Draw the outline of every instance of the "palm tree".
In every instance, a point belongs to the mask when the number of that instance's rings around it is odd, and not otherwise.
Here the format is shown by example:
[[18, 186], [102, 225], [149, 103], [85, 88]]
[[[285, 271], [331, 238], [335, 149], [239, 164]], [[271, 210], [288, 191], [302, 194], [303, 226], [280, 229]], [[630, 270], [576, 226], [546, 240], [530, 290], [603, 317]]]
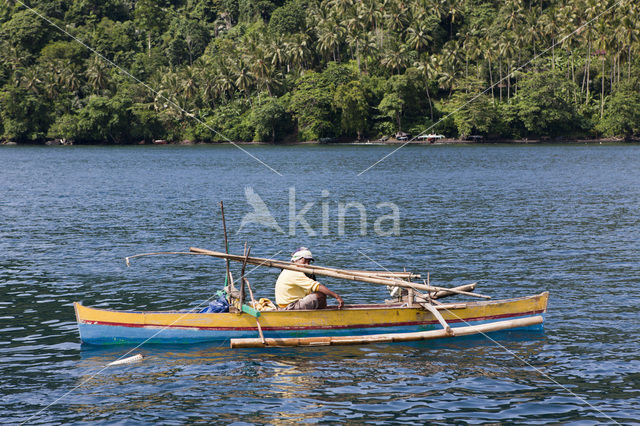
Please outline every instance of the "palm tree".
[[440, 52], [438, 61], [441, 64], [439, 80], [441, 88], [448, 89], [451, 93], [455, 86], [456, 77], [458, 76], [458, 65], [461, 60], [460, 56], [462, 51], [457, 41], [451, 40], [444, 45]]
[[400, 71], [406, 67], [409, 61], [406, 48], [405, 46], [396, 47], [390, 47], [384, 52], [381, 60], [381, 64], [390, 70], [391, 70], [392, 74], [400, 73]]
[[487, 33], [485, 37], [482, 39], [481, 44], [484, 58], [487, 62], [487, 66], [489, 74], [490, 83], [491, 91], [492, 101], [495, 105], [495, 86], [493, 78], [493, 66], [494, 60], [496, 56], [496, 50], [495, 41], [491, 35]]
[[623, 45], [627, 51], [627, 64], [628, 68], [627, 73], [627, 78], [631, 78], [632, 48], [640, 39], [640, 26], [637, 24], [640, 17], [640, 7], [638, 7], [637, 3], [633, 1], [628, 1], [623, 9], [624, 14], [621, 21], [619, 36]]
[[19, 78], [19, 85], [30, 92], [36, 95], [40, 94], [41, 90], [40, 85], [43, 83], [39, 76], [39, 71], [34, 67], [28, 67], [22, 74]]
[[2, 58], [2, 61], [10, 65], [11, 70], [15, 72], [17, 70], [24, 67], [26, 62], [26, 58], [20, 52], [17, 48], [8, 42], [5, 42], [0, 45], [0, 58]]
[[408, 46], [415, 50], [419, 52], [426, 50], [432, 40], [432, 38], [429, 33], [430, 29], [422, 22], [418, 21], [419, 22], [414, 22], [414, 25], [409, 27], [407, 30], [406, 42]]
[[311, 54], [309, 46], [310, 42], [308, 35], [299, 33], [292, 35], [285, 43], [285, 48], [292, 64], [298, 69], [303, 69], [307, 60]]
[[233, 73], [231, 72], [232, 66], [225, 61], [220, 60], [216, 62], [216, 72], [215, 87], [219, 97], [223, 98], [225, 100], [229, 100], [234, 92], [235, 88], [234, 84], [235, 80]]
[[59, 87], [57, 83], [57, 77], [54, 72], [45, 72], [42, 76], [42, 85], [45, 96], [49, 99], [52, 100], [56, 98], [60, 95]]
[[334, 61], [339, 62], [339, 46], [340, 46], [343, 34], [342, 28], [336, 24], [332, 25], [327, 23], [318, 27], [318, 51], [325, 58], [332, 54]]
[[85, 73], [88, 82], [94, 94], [100, 94], [109, 87], [109, 71], [108, 67], [102, 59], [95, 54], [88, 62], [88, 65]]
[[282, 37], [279, 35], [272, 39], [268, 46], [266, 56], [271, 59], [271, 64], [277, 67], [282, 68], [286, 63], [287, 67], [287, 73], [289, 70], [289, 57], [285, 43]]
[[376, 41], [376, 36], [374, 32], [370, 31], [363, 34], [360, 40], [359, 47], [361, 55], [364, 61], [364, 66], [366, 72], [369, 68], [368, 65], [370, 63], [378, 63], [379, 51], [378, 45]]
[[456, 0], [442, 0], [443, 5], [445, 10], [449, 16], [450, 21], [450, 37], [453, 38], [453, 26], [457, 19], [461, 17], [463, 13], [462, 7], [465, 6], [460, 1]]
[[407, 8], [404, 3], [391, 3], [391, 7], [387, 11], [385, 18], [388, 23], [388, 26], [391, 31], [399, 34], [404, 30], [408, 23], [408, 12]]
[[263, 91], [266, 90], [270, 97], [274, 96], [273, 90], [281, 86], [282, 84], [282, 77], [281, 73], [277, 71], [274, 67], [267, 62], [264, 62], [256, 66], [256, 70], [254, 72], [256, 79], [256, 83], [259, 89]]
[[184, 68], [180, 74], [181, 88], [180, 92], [185, 101], [189, 106], [191, 111], [195, 105], [195, 99], [199, 96], [200, 92], [197, 83], [197, 79], [198, 75], [197, 68], [192, 65], [189, 65]]
[[238, 63], [236, 69], [235, 78], [235, 85], [239, 91], [243, 92], [248, 99], [250, 89], [254, 81], [254, 77], [242, 59]]
[[[585, 72], [583, 82], [583, 87], [586, 87], [586, 91], [585, 102], [588, 103], [590, 99], [590, 73], [591, 63], [592, 47], [593, 25], [589, 24], [584, 27], [583, 36], [584, 41], [586, 38], [587, 46], [587, 60], [585, 64]], [[599, 0], [587, 0], [584, 10], [584, 19], [586, 22], [590, 22], [597, 17], [602, 9]]]
[[58, 79], [60, 86], [71, 92], [76, 96], [80, 90], [82, 85], [81, 81], [78, 77], [79, 73], [77, 71], [75, 66], [68, 60], [62, 60], [60, 66], [55, 68], [59, 69], [58, 70]]
[[425, 85], [430, 111], [430, 116], [432, 122], [434, 118], [433, 106], [429, 89], [429, 80], [438, 80], [438, 70], [440, 67], [437, 56], [431, 55], [426, 57], [421, 61], [413, 65], [419, 70], [424, 77], [425, 81]]
[[339, 14], [343, 16], [347, 15], [350, 10], [355, 7], [355, 0], [329, 0], [328, 3], [331, 7], [335, 9]]
[[552, 53], [552, 70], [555, 70], [555, 48], [556, 40], [558, 29], [558, 24], [557, 20], [558, 16], [558, 8], [554, 7], [549, 7], [545, 12], [540, 19], [540, 25], [543, 32], [545, 34], [550, 38], [550, 45]]
[[359, 7], [358, 14], [363, 17], [366, 21], [370, 29], [376, 32], [378, 28], [379, 22], [384, 18], [383, 9], [377, 0], [361, 0], [358, 5]]

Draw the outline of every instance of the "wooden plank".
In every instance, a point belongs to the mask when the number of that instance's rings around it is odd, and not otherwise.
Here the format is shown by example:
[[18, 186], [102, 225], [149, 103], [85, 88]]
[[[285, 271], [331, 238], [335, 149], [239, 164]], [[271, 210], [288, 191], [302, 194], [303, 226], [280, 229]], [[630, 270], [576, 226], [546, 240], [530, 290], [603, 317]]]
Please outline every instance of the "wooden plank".
[[260, 317], [261, 313], [256, 309], [255, 309], [252, 307], [245, 304], [243, 304], [242, 307], [242, 312], [246, 313], [257, 318]]
[[543, 323], [543, 316], [537, 316], [500, 321], [485, 324], [452, 328], [451, 335], [445, 330], [436, 330], [408, 333], [396, 333], [360, 336], [337, 336], [294, 338], [266, 338], [264, 342], [260, 339], [231, 339], [231, 348], [269, 347], [298, 346], [318, 346], [364, 344], [373, 343], [384, 343], [414, 341], [478, 334], [514, 328], [531, 326]]

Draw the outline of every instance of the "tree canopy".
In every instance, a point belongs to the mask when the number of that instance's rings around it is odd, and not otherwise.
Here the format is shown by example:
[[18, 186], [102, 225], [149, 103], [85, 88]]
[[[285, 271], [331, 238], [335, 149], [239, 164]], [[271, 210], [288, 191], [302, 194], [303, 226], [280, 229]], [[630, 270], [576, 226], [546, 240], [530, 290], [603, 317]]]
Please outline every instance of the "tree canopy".
[[132, 0], [34, 0], [30, 5], [72, 38], [17, 2], [4, 2], [0, 7], [0, 127], [3, 140], [44, 142], [47, 138], [67, 138], [79, 143], [134, 143], [156, 139], [217, 141], [232, 140], [317, 140], [321, 138], [375, 138], [403, 131], [416, 135], [424, 131], [455, 137], [473, 134], [504, 138], [630, 136], [640, 134], [640, 5], [635, 0], [499, 0]]

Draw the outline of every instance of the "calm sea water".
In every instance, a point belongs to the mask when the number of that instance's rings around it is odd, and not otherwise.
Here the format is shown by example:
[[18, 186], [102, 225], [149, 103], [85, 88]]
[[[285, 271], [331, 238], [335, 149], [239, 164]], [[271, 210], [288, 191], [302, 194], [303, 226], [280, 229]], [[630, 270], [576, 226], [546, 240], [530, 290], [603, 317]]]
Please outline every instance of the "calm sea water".
[[[640, 146], [495, 146], [405, 147], [362, 175], [358, 174], [393, 150], [384, 146], [259, 146], [243, 148], [279, 172], [279, 176], [234, 146], [152, 147], [0, 147], [0, 421], [8, 423], [49, 424], [94, 422], [115, 423], [360, 423], [636, 423], [640, 415]], [[134, 351], [147, 357], [139, 364], [102, 368], [132, 348], [81, 346], [71, 302], [118, 309], [171, 309], [195, 307], [223, 286], [224, 262], [195, 256], [163, 256], [135, 259], [127, 269], [124, 256], [151, 251], [185, 251], [191, 246], [223, 250], [219, 201], [224, 199], [231, 252], [241, 253], [245, 242], [252, 246], [252, 255], [285, 259], [299, 245], [311, 246], [320, 264], [367, 269], [385, 268], [430, 273], [432, 284], [447, 286], [479, 281], [478, 291], [501, 299], [549, 291], [551, 295], [544, 333], [501, 333], [492, 341], [483, 337], [423, 343], [298, 349], [230, 350], [227, 343], [192, 346], [144, 346]], [[349, 303], [382, 301], [387, 295], [383, 286], [324, 280]], [[277, 271], [257, 269], [248, 275], [258, 296], [272, 298]], [[272, 222], [250, 220], [258, 199], [268, 208]]]

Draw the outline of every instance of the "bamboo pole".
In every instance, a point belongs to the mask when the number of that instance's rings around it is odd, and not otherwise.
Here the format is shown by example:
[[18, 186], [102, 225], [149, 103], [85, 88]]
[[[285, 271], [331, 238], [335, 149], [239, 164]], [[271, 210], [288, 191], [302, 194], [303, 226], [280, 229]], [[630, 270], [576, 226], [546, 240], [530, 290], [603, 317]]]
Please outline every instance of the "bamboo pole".
[[[343, 270], [329, 268], [325, 267], [321, 269], [311, 265], [307, 265], [296, 264], [289, 262], [260, 258], [249, 258], [247, 262], [256, 265], [291, 270], [308, 274], [314, 274], [349, 280], [366, 282], [370, 283], [419, 289], [427, 291], [444, 290], [452, 290], [443, 288], [435, 287], [430, 288], [426, 286], [396, 279], [371, 276], [367, 276], [350, 273]], [[243, 261], [243, 256], [235, 255], [228, 255], [224, 253], [201, 249], [193, 248], [189, 249], [196, 253], [237, 261]]]
[[[409, 272], [380, 271], [360, 270], [344, 270], [344, 271], [358, 275], [366, 275], [378, 277], [389, 278], [414, 279], [420, 279], [422, 275]], [[174, 254], [195, 255], [209, 255], [205, 253], [192, 252], [166, 251], [161, 252], [157, 252], [143, 253], [125, 257], [127, 266], [130, 266], [130, 260], [139, 257]], [[334, 269], [313, 265], [306, 265], [316, 269]]]
[[[220, 204], [222, 219], [224, 235], [225, 250], [226, 254], [229, 254], [228, 245], [225, 217], [224, 212], [223, 201], [220, 201]], [[226, 268], [227, 278], [229, 281], [229, 288], [232, 289], [233, 287], [233, 283], [231, 279], [230, 268], [230, 263], [228, 259], [226, 261]]]
[[[246, 283], [250, 296], [252, 302], [253, 308], [257, 310], [257, 304], [253, 295], [253, 294], [249, 281], [246, 277], [243, 276], [242, 279], [243, 283]], [[256, 317], [256, 322], [258, 333], [260, 338], [264, 345], [265, 339], [259, 320], [259, 317]]]
[[[240, 283], [240, 305], [241, 307], [244, 302], [245, 291], [244, 293], [245, 286], [245, 280], [244, 275], [248, 257], [249, 257], [249, 253], [247, 251], [247, 244], [245, 241], [244, 252], [245, 256], [243, 261], [242, 263]], [[250, 252], [250, 247], [249, 250]]]
[[[360, 275], [348, 272], [344, 270], [323, 267], [319, 268], [311, 265], [300, 265], [289, 262], [260, 258], [253, 258], [249, 257], [246, 262], [254, 265], [271, 267], [296, 271], [310, 274], [314, 274], [347, 280], [364, 282], [383, 285], [410, 288], [426, 291], [445, 291], [488, 299], [492, 298], [485, 295], [447, 288], [419, 284], [399, 279]], [[244, 256], [232, 255], [219, 252], [191, 247], [190, 251], [196, 253], [242, 262], [244, 258]]]
[[384, 277], [406, 279], [420, 279], [422, 275], [409, 272], [403, 272], [381, 271], [354, 270], [344, 270], [348, 272], [361, 275], [368, 275], [380, 277]]
[[[244, 295], [244, 288], [246, 283], [252, 303], [252, 308], [257, 309], [257, 305], [249, 282], [245, 275], [246, 262], [250, 254], [251, 249], [250, 245], [247, 250], [247, 244], [245, 241], [244, 253], [245, 255], [245, 259], [242, 265], [241, 274], [241, 294]], [[259, 317], [256, 317], [256, 323], [259, 336], [264, 345], [265, 340], [263, 332], [259, 321]], [[241, 300], [241, 304], [245, 301]]]
[[[430, 295], [431, 299], [436, 299], [449, 296], [456, 294], [456, 293], [449, 291], [438, 291]], [[475, 288], [477, 284], [477, 282], [465, 285], [454, 287], [453, 290], [459, 290], [463, 291], [472, 292]]]
[[341, 345], [402, 342], [471, 335], [515, 328], [531, 326], [543, 323], [543, 316], [537, 316], [501, 321], [485, 324], [451, 328], [452, 333], [448, 335], [447, 330], [436, 330], [408, 333], [396, 333], [360, 336], [339, 336], [292, 338], [267, 338], [264, 343], [259, 339], [231, 339], [230, 344], [231, 348], [275, 347], [292, 346], [318, 346]]
[[[407, 280], [416, 279], [420, 279], [422, 275], [404, 271], [399, 272], [385, 271], [375, 271], [361, 270], [341, 269], [341, 271], [358, 275], [378, 277], [388, 278], [409, 279]], [[325, 267], [321, 266], [311, 265], [305, 265], [320, 270], [335, 270], [336, 268]]]

